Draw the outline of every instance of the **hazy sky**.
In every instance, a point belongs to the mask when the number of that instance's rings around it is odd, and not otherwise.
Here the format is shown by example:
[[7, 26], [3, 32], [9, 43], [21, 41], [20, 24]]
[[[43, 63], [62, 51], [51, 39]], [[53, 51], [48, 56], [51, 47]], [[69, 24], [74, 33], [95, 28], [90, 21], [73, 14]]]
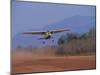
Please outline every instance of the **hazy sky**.
[[49, 25], [60, 21], [61, 20], [74, 16], [78, 15], [83, 16], [95, 16], [95, 7], [93, 6], [81, 6], [75, 5], [59, 4], [55, 4], [41, 3], [25, 2], [19, 2], [13, 1], [12, 4], [12, 32], [13, 36], [14, 36], [19, 33], [22, 32], [26, 31], [33, 28], [33, 29], [37, 28], [41, 28], [47, 25]]

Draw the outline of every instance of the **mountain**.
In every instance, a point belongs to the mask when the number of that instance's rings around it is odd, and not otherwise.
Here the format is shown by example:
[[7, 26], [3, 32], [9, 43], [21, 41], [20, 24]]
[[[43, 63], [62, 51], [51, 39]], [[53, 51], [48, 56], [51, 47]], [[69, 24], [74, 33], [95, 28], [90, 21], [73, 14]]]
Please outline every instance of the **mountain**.
[[66, 18], [63, 20], [54, 24], [49, 25], [44, 27], [44, 29], [48, 29], [46, 30], [52, 29], [50, 30], [57, 29], [67, 29], [67, 28], [71, 30], [73, 32], [82, 33], [87, 31], [93, 26], [95, 26], [95, 16], [75, 16], [68, 18], [66, 20]]
[[[71, 32], [83, 33], [88, 31], [91, 27], [95, 26], [95, 16], [72, 16], [74, 17], [66, 18], [63, 20], [53, 24], [49, 25], [46, 26], [40, 29], [33, 28], [28, 31], [36, 31], [34, 30], [41, 31], [49, 30], [62, 29], [67, 29], [67, 28], [71, 30]], [[67, 33], [65, 32], [61, 32], [63, 33], [56, 34], [53, 36], [55, 41], [53, 44], [52, 41], [46, 41], [46, 44], [45, 45], [41, 42], [44, 42], [41, 40], [37, 40], [37, 38], [41, 38], [43, 36], [39, 35], [23, 35], [19, 33], [12, 38], [12, 48], [15, 48], [19, 46], [23, 47], [38, 46], [52, 45], [57, 45], [57, 39], [62, 35]]]

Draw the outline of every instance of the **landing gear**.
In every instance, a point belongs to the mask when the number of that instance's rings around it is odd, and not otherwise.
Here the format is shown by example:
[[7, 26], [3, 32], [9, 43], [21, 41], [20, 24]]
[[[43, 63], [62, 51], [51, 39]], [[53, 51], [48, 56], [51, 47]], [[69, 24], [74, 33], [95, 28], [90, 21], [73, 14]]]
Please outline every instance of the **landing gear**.
[[54, 42], [54, 40], [51, 41]]
[[[47, 40], [43, 40], [42, 43], [45, 44], [46, 44], [46, 42]], [[53, 44], [54, 42], [54, 40], [52, 38], [51, 41]], [[48, 41], [49, 40], [50, 40], [49, 38]]]

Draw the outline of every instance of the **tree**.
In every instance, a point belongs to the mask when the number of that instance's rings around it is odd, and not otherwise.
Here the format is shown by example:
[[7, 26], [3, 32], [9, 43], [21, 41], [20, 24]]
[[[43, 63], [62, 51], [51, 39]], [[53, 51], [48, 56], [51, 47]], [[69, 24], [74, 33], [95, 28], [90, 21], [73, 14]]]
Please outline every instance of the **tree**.
[[67, 35], [65, 35], [61, 36], [58, 40], [58, 45], [61, 45], [67, 42], [67, 43], [73, 40], [79, 39], [78, 38], [78, 34], [76, 33], [67, 33]]
[[80, 39], [84, 39], [88, 38], [88, 32], [83, 34], [78, 38]]
[[67, 38], [64, 34], [63, 36], [61, 36], [58, 40], [58, 45], [61, 45], [65, 43]]
[[96, 36], [96, 28], [94, 27], [90, 29], [88, 33], [88, 34], [90, 38], [95, 38]]
[[80, 39], [84, 39], [91, 38], [95, 38], [96, 36], [96, 32], [95, 27], [91, 28], [90, 28], [88, 32], [82, 34], [79, 38]]
[[78, 34], [74, 33], [68, 33], [67, 36], [67, 42], [71, 42], [70, 41], [78, 39]]

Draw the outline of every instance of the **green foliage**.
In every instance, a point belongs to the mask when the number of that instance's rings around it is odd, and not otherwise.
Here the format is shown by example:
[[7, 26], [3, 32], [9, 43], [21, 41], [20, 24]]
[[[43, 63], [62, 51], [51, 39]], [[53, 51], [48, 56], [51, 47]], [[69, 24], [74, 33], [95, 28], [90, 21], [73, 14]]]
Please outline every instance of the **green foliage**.
[[89, 31], [85, 33], [82, 34], [79, 38], [79, 39], [83, 39], [94, 38], [96, 37], [96, 31], [94, 27], [90, 29], [89, 30]]
[[86, 33], [82, 34], [79, 38], [80, 39], [84, 39], [88, 38], [88, 33]]
[[65, 43], [67, 38], [66, 36], [61, 36], [61, 38], [59, 38], [58, 43], [58, 45], [61, 45]]
[[94, 27], [90, 29], [88, 33], [89, 37], [91, 38], [95, 38], [96, 36], [96, 31], [95, 27]]
[[78, 34], [74, 33], [69, 33], [66, 35], [61, 36], [58, 40], [58, 45], [61, 45], [67, 42], [67, 43], [73, 40], [79, 39], [78, 38]]
[[78, 34], [74, 33], [68, 33], [67, 36], [67, 42], [71, 42], [70, 41], [78, 39]]
[[96, 37], [96, 32], [95, 27], [91, 28], [90, 28], [88, 32], [81, 34], [80, 36], [76, 33], [69, 33], [66, 35], [61, 36], [58, 40], [58, 45], [59, 45], [63, 44], [67, 42], [67, 43], [72, 41], [73, 40], [83, 39], [94, 38]]
[[96, 50], [96, 39], [95, 41], [96, 35], [96, 31], [94, 27], [90, 29], [89, 30], [89, 31], [82, 34], [80, 34], [80, 36], [76, 33], [69, 33], [66, 35], [61, 36], [58, 40], [58, 44], [60, 47], [59, 46], [56, 52], [57, 55], [73, 55], [85, 53], [90, 53], [90, 55], [93, 51], [95, 54]]

